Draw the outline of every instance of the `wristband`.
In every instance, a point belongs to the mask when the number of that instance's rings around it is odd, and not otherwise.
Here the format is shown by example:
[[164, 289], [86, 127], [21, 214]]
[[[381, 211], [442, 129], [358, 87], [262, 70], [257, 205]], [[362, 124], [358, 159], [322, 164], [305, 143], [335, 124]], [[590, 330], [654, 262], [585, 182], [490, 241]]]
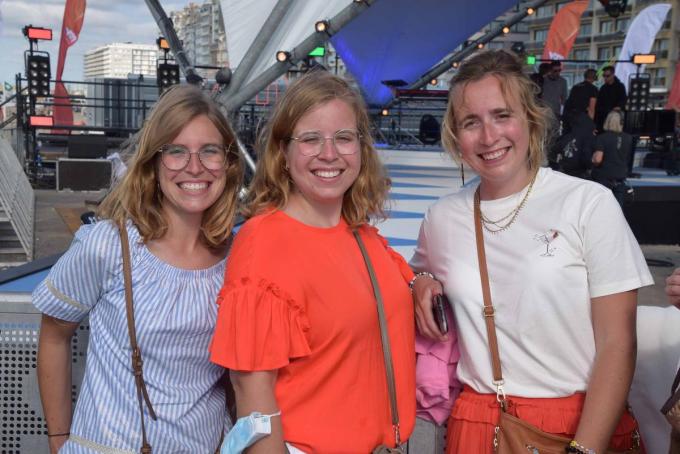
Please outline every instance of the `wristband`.
[[408, 284], [410, 290], [413, 291], [413, 287], [415, 283], [416, 280], [420, 277], [425, 276], [435, 280], [435, 278], [433, 274], [428, 272], [419, 272], [414, 275], [414, 276], [410, 281]]
[[47, 433], [48, 438], [55, 437], [66, 436], [70, 436], [70, 432], [65, 432], [67, 433], [48, 434]]

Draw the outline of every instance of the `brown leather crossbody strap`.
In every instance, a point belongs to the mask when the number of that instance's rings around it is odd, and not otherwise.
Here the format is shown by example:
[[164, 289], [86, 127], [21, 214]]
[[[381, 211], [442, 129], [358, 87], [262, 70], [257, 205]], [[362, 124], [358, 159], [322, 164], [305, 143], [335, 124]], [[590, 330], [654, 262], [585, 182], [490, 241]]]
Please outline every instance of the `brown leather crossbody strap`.
[[364, 244], [357, 230], [353, 230], [353, 234], [359, 246], [368, 271], [377, 305], [382, 347], [384, 359], [387, 383], [389, 393], [392, 421], [395, 434], [395, 448], [401, 444], [399, 429], [399, 421], [394, 373], [392, 359], [390, 342], [382, 295], [380, 289], [371, 261]]
[[480, 201], [480, 190], [478, 186], [474, 196], [474, 213], [475, 231], [478, 260], [478, 264], [482, 286], [483, 302], [484, 300], [483, 314], [485, 321], [492, 364], [494, 383], [497, 387], [502, 386], [503, 382], [495, 323], [495, 310], [491, 298], [490, 290], [482, 227]]
[[131, 266], [128, 235], [125, 224], [118, 225], [121, 242], [125, 292], [126, 310], [128, 331], [131, 349], [131, 360], [137, 393], [137, 397], [139, 406], [142, 432], [142, 446], [140, 450], [140, 454], [152, 454], [152, 447], [148, 444], [145, 428], [143, 405], [146, 404], [150, 415], [153, 420], [157, 418], [149, 398], [143, 377], [143, 363], [141, 353], [137, 343], [134, 318], [132, 285]]

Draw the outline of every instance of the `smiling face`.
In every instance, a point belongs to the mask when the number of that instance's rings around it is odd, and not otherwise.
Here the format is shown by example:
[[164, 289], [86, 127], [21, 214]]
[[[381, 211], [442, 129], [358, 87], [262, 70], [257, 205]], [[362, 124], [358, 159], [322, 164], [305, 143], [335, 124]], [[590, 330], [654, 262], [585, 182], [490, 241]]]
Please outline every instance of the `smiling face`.
[[[339, 218], [345, 193], [355, 181], [361, 168], [361, 150], [360, 141], [356, 141], [356, 151], [352, 154], [341, 154], [335, 148], [331, 139], [327, 139], [321, 146], [321, 152], [315, 156], [306, 156], [301, 150], [305, 145], [295, 140], [289, 141], [284, 150], [286, 161], [293, 184], [293, 190], [285, 208], [286, 212], [305, 213], [312, 217]], [[340, 130], [357, 130], [356, 115], [349, 104], [339, 99], [335, 99], [316, 106], [303, 115], [294, 127], [292, 137], [303, 136], [311, 132], [318, 133], [325, 138], [334, 136]]]
[[530, 172], [528, 164], [529, 132], [527, 119], [519, 100], [510, 94], [504, 98], [500, 83], [495, 76], [487, 76], [479, 80], [471, 82], [454, 93], [455, 116], [457, 120], [456, 129], [456, 143], [462, 158], [481, 178], [482, 198], [497, 198], [504, 197], [519, 191], [527, 184], [530, 178]]
[[163, 195], [162, 208], [169, 220], [178, 217], [193, 217], [200, 222], [203, 214], [220, 196], [224, 190], [226, 182], [226, 176], [225, 169], [215, 170], [207, 170], [201, 163], [196, 152], [208, 145], [224, 146], [224, 142], [221, 134], [206, 115], [199, 115], [190, 121], [170, 143], [184, 146], [192, 153], [188, 164], [181, 170], [174, 171], [167, 168], [161, 161], [160, 154], [157, 161], [158, 179], [160, 189]]

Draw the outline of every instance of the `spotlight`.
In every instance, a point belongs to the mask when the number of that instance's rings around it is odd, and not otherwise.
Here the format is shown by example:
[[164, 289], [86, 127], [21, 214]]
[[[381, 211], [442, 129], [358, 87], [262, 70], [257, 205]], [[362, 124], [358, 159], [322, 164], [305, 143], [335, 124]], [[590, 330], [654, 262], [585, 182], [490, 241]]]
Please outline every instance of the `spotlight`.
[[315, 24], [315, 30], [320, 33], [327, 32], [329, 29], [329, 22], [326, 20], [320, 20], [322, 21], [317, 21]]
[[502, 31], [504, 34], [508, 34], [510, 32], [510, 28], [508, 26], [504, 26], [502, 29]]
[[527, 15], [533, 15], [535, 12], [534, 8], [529, 7], [526, 11]]
[[458, 61], [454, 61], [453, 63], [452, 61], [452, 66], [453, 68], [457, 68], [459, 67], [459, 63]]
[[36, 53], [27, 56], [26, 63], [26, 75], [30, 89], [28, 94], [33, 97], [39, 96], [46, 97], [50, 95], [49, 84], [51, 78], [50, 57], [47, 53], [35, 54]]
[[52, 116], [44, 116], [30, 115], [29, 118], [29, 126], [34, 127], [51, 127], [55, 124]]
[[435, 86], [438, 84], [438, 80], [435, 78], [434, 78], [430, 81], [430, 85]]
[[159, 37], [156, 41], [158, 48], [162, 50], [169, 50], [170, 48], [168, 41], [164, 38], [163, 37]]
[[654, 54], [634, 54], [632, 59], [634, 64], [640, 65], [641, 64], [654, 64], [656, 60], [656, 55]]
[[386, 109], [382, 109], [381, 114], [383, 116], [388, 116], [389, 114], [389, 110], [385, 108]]
[[35, 27], [28, 25], [23, 28], [23, 34], [30, 40], [52, 40], [52, 30], [47, 28]]
[[280, 50], [276, 54], [276, 60], [279, 62], [285, 62], [290, 61], [291, 57], [291, 55], [289, 52]]
[[478, 49], [483, 49], [484, 47], [484, 43], [478, 43], [477, 46]]

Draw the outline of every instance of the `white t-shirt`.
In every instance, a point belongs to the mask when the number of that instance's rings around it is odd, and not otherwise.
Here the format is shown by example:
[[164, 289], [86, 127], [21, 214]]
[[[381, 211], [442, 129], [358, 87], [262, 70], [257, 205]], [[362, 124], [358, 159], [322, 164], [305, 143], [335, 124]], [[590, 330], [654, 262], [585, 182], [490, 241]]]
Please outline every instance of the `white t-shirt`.
[[[622, 292], [653, 284], [645, 259], [611, 191], [598, 184], [542, 168], [538, 174], [532, 191], [514, 223], [505, 231], [495, 234], [484, 231], [484, 237], [492, 300], [496, 310], [496, 326], [506, 393], [526, 397], [559, 397], [586, 390], [595, 355], [594, 335], [591, 320], [591, 298]], [[482, 308], [483, 303], [475, 242], [473, 210], [474, 186], [441, 199], [430, 208], [422, 224], [417, 247], [411, 262], [413, 269], [430, 271], [441, 281], [456, 316], [461, 356], [458, 366], [458, 376], [462, 382], [483, 393], [495, 392]], [[500, 219], [516, 207], [527, 189], [508, 197], [480, 203], [482, 211], [488, 219]]]

